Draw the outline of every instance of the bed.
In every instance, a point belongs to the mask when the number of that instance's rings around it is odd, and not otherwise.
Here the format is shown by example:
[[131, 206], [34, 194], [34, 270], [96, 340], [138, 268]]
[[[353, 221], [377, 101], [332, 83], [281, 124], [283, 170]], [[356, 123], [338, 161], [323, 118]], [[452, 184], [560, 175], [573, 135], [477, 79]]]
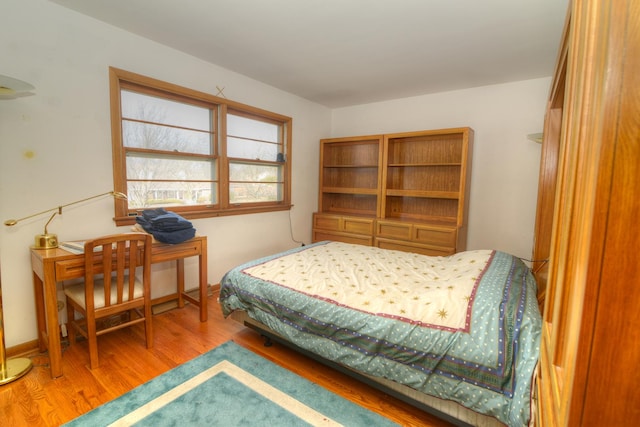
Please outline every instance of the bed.
[[344, 368], [407, 399], [473, 425], [494, 425], [525, 426], [532, 420], [532, 383], [537, 363], [541, 322], [537, 303], [535, 281], [529, 270], [520, 259], [502, 252], [489, 250], [468, 251], [445, 257], [435, 257], [338, 242], [323, 241], [248, 262], [229, 271], [221, 280], [220, 299], [223, 314], [284, 339], [301, 349]]

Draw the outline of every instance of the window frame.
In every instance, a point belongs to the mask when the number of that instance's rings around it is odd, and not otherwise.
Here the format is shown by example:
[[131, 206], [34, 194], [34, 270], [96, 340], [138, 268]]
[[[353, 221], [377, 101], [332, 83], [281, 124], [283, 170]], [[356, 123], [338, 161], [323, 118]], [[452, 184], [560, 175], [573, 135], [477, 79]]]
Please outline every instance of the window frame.
[[[286, 116], [166, 82], [116, 68], [110, 66], [109, 71], [114, 190], [127, 195], [126, 154], [122, 133], [121, 90], [125, 89], [143, 94], [157, 96], [174, 101], [182, 102], [214, 110], [212, 131], [214, 140], [214, 149], [211, 157], [217, 161], [216, 169], [217, 175], [218, 197], [215, 204], [208, 205], [178, 206], [165, 207], [168, 211], [173, 211], [188, 219], [278, 211], [291, 209], [291, 171], [292, 119]], [[276, 201], [238, 203], [232, 204], [229, 200], [229, 164], [237, 160], [227, 158], [227, 143], [226, 120], [227, 114], [241, 115], [248, 118], [277, 124], [281, 126], [284, 161], [261, 161], [267, 165], [277, 165], [282, 168], [282, 200]], [[144, 209], [128, 207], [128, 200], [114, 198], [115, 223], [119, 226], [135, 224], [135, 218]]]

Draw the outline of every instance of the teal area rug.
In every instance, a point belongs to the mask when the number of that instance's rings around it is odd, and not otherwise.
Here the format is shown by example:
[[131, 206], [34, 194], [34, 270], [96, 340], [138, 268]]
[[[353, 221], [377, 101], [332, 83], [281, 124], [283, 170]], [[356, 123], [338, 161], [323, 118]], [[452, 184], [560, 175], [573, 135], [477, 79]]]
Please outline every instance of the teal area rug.
[[97, 408], [66, 424], [65, 427], [78, 426], [151, 426], [155, 427], [174, 426], [350, 426], [395, 426], [391, 421], [353, 403], [229, 341], [203, 355], [159, 376], [116, 399]]

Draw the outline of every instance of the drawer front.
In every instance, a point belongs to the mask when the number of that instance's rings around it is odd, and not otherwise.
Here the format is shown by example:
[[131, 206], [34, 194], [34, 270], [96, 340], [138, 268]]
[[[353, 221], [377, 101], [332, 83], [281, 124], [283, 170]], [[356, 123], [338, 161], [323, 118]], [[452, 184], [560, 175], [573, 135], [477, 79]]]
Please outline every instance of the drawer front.
[[365, 234], [369, 236], [373, 235], [373, 227], [374, 223], [373, 219], [358, 219], [346, 217], [344, 219], [344, 227], [343, 231], [351, 233], [361, 234]]
[[177, 244], [159, 244], [161, 245], [154, 244], [152, 251], [151, 260], [152, 263], [157, 263], [171, 261], [199, 255], [202, 253], [202, 242], [198, 240], [190, 240]]
[[[62, 260], [55, 263], [55, 273], [57, 282], [71, 279], [84, 277], [85, 269], [84, 256], [71, 259]], [[95, 274], [99, 274], [103, 272], [103, 258], [101, 254], [94, 255], [94, 270]], [[142, 256], [141, 251], [138, 257], [138, 264], [141, 265]], [[112, 263], [112, 268], [116, 269], [116, 261], [114, 256]], [[127, 260], [126, 265], [128, 266], [129, 262]], [[174, 256], [172, 259], [176, 259]]]
[[396, 239], [410, 240], [412, 236], [412, 224], [408, 223], [401, 223], [382, 221], [377, 221], [377, 235], [382, 237]]
[[420, 243], [455, 248], [457, 235], [455, 228], [438, 228], [416, 225], [414, 228], [413, 240]]
[[330, 216], [314, 214], [313, 217], [313, 228], [340, 231], [341, 229], [341, 225], [340, 221], [341, 217], [337, 216]]
[[384, 249], [396, 250], [421, 254], [431, 256], [446, 256], [454, 254], [455, 250], [452, 248], [447, 248], [424, 245], [408, 242], [398, 241], [381, 238], [375, 238], [375, 246]]
[[55, 273], [57, 282], [74, 278], [79, 278], [84, 277], [85, 266], [83, 257], [78, 257], [78, 258], [60, 261], [55, 263]]
[[368, 246], [372, 246], [373, 242], [373, 238], [370, 236], [362, 236], [351, 234], [334, 232], [330, 232], [319, 230], [313, 230], [313, 242], [317, 242], [326, 240], [335, 241], [346, 243], [357, 244]]

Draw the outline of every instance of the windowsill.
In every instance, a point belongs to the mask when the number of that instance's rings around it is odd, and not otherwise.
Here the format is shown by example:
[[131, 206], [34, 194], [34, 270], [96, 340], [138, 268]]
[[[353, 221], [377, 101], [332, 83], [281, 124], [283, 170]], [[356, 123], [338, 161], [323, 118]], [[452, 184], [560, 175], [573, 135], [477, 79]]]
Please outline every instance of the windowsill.
[[[183, 217], [190, 220], [195, 219], [207, 218], [225, 216], [270, 212], [289, 210], [294, 206], [290, 204], [281, 204], [283, 205], [271, 206], [235, 207], [222, 210], [209, 210], [186, 212], [177, 212]], [[117, 226], [135, 225], [136, 221], [136, 216], [115, 217], [114, 220]], [[167, 210], [171, 210], [169, 207]]]

